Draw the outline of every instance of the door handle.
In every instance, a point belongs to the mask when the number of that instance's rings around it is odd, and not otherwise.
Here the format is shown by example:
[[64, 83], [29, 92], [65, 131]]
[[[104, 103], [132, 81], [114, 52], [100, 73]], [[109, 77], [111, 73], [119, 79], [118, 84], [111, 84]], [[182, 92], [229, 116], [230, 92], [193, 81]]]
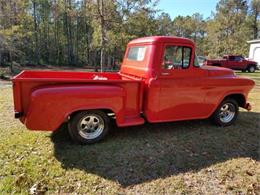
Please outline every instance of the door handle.
[[170, 75], [170, 73], [164, 72], [160, 73], [165, 76], [168, 75]]

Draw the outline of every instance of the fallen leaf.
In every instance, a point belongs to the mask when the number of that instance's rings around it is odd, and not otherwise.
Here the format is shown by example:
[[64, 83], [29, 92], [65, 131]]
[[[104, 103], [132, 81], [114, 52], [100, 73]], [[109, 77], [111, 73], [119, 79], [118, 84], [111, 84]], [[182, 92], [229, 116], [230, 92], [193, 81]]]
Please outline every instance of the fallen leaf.
[[247, 170], [246, 172], [249, 176], [253, 176], [255, 174]]

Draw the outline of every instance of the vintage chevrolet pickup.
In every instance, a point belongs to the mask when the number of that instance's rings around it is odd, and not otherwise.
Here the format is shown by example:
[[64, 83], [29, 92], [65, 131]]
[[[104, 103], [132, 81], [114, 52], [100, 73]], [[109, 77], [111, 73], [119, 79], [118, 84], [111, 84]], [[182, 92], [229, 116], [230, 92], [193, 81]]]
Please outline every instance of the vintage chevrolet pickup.
[[211, 118], [214, 123], [221, 126], [231, 125], [237, 118], [240, 106], [250, 111], [251, 107], [247, 100], [248, 93], [254, 87], [254, 81], [236, 76], [232, 70], [220, 67], [206, 66], [200, 67], [196, 59], [194, 43], [190, 39], [161, 36], [155, 36], [136, 39], [128, 44], [121, 69], [118, 73], [80, 72], [30, 71], [24, 71], [13, 78], [13, 89], [15, 117], [25, 124], [28, 129], [37, 130], [55, 131], [64, 123], [68, 123], [68, 130], [73, 140], [82, 144], [94, 143], [104, 138], [110, 129], [110, 120], [114, 120], [119, 127], [145, 124], [145, 120], [151, 123], [186, 120]]

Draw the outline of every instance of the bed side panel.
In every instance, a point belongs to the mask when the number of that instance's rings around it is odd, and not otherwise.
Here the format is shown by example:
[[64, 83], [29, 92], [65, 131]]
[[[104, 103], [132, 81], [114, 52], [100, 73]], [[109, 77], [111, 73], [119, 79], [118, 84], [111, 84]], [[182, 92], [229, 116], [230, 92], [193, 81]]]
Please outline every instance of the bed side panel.
[[116, 86], [97, 86], [89, 85], [83, 86], [77, 85], [79, 86], [51, 87], [46, 87], [41, 89], [35, 90], [32, 94], [28, 112], [26, 117], [25, 124], [28, 129], [37, 130], [48, 130], [53, 131], [57, 129], [66, 119], [70, 114], [76, 111], [82, 110], [97, 109], [109, 109], [115, 112], [117, 116], [117, 120], [120, 122], [124, 121], [122, 117], [124, 113], [124, 101], [125, 93], [124, 89]]

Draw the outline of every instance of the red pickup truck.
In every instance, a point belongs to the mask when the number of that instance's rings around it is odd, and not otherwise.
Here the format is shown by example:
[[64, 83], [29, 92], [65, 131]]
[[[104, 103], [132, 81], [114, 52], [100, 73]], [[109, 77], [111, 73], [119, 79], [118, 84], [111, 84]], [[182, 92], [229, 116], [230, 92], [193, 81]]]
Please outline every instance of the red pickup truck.
[[207, 65], [215, 66], [219, 66], [229, 68], [235, 70], [242, 70], [243, 72], [247, 71], [251, 73], [255, 72], [258, 67], [256, 62], [245, 59], [243, 56], [239, 55], [226, 55], [222, 57], [224, 58], [223, 59], [215, 60], [206, 60], [204, 64]]
[[196, 60], [194, 43], [190, 39], [161, 36], [155, 36], [133, 40], [128, 44], [121, 69], [118, 73], [76, 72], [34, 71], [24, 71], [12, 79], [13, 87], [15, 117], [25, 124], [28, 129], [37, 130], [55, 131], [64, 123], [68, 123], [68, 130], [73, 140], [82, 144], [87, 144], [99, 141], [108, 133], [111, 120], [115, 120], [118, 127], [144, 124], [146, 120], [151, 123], [186, 120], [211, 118], [215, 124], [222, 126], [231, 125], [237, 118], [240, 106], [250, 111], [251, 107], [247, 100], [248, 93], [254, 87], [254, 81], [236, 76], [232, 70], [220, 67], [206, 66], [200, 67]]

